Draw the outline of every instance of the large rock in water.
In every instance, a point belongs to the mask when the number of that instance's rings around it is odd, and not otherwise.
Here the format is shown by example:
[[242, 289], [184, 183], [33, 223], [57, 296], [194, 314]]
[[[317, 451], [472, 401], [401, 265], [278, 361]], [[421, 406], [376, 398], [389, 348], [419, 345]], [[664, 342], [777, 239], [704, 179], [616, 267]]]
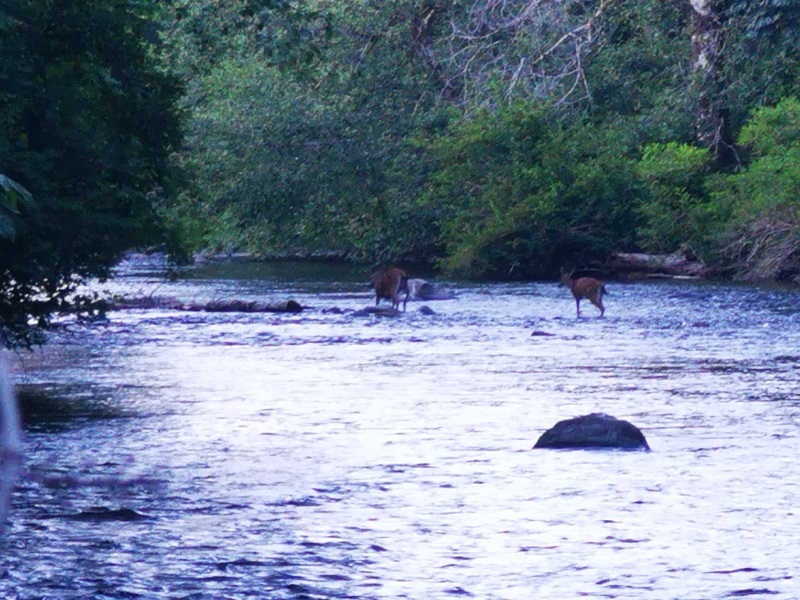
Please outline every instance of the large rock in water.
[[629, 422], [603, 413], [594, 413], [561, 421], [541, 435], [534, 448], [608, 448], [631, 449], [650, 451], [650, 449], [644, 436], [640, 430]]
[[408, 279], [408, 286], [411, 297], [425, 301], [442, 300], [456, 299], [456, 295], [452, 292], [440, 288], [423, 279]]

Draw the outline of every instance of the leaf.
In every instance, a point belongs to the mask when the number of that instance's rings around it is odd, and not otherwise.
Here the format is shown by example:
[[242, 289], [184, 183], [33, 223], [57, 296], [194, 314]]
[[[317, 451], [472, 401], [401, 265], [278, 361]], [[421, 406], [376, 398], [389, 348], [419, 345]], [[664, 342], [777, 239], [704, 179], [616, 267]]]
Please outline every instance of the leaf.
[[0, 238], [11, 239], [15, 236], [15, 228], [12, 215], [20, 215], [19, 207], [32, 204], [33, 198], [26, 188], [13, 180], [4, 175], [0, 174]]
[[20, 203], [23, 205], [30, 205], [33, 201], [33, 196], [25, 187], [4, 175], [0, 174], [0, 187], [4, 191], [0, 196], [0, 207], [14, 214], [20, 214], [19, 209]]
[[4, 238], [9, 239], [13, 239], [15, 234], [15, 230], [14, 225], [10, 217], [2, 212], [0, 212], [0, 239]]

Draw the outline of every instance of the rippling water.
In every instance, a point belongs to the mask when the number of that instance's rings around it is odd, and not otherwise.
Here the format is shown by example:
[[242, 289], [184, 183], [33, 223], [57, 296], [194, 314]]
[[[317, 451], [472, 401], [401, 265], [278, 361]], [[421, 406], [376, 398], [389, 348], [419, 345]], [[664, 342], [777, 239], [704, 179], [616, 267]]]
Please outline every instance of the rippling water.
[[[294, 298], [309, 309], [300, 314], [229, 314], [151, 310], [117, 311], [102, 326], [59, 333], [42, 353], [13, 357], [26, 420], [26, 477], [15, 490], [10, 521], [0, 541], [0, 598], [474, 598], [489, 599], [573, 598], [700, 599], [735, 597], [800, 598], [798, 564], [800, 457], [800, 294], [795, 290], [684, 282], [610, 283], [604, 320], [589, 303], [578, 320], [569, 292], [551, 283], [504, 285], [446, 283], [459, 297], [429, 304], [436, 314], [423, 315], [414, 301], [401, 318], [355, 317], [351, 311], [371, 304], [363, 272], [345, 268], [287, 265], [204, 266], [169, 284], [158, 278], [158, 265], [136, 263], [123, 269], [112, 290], [202, 300], [236, 298], [267, 300]], [[597, 411], [630, 420], [644, 431], [653, 452], [530, 450], [540, 433], [561, 419]]]

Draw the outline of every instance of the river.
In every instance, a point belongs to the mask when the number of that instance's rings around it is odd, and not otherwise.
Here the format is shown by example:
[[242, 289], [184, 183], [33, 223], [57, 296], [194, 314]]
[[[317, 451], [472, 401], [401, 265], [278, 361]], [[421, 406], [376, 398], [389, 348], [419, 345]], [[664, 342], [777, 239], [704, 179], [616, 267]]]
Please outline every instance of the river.
[[[353, 315], [372, 302], [363, 269], [307, 263], [200, 265], [167, 282], [158, 262], [140, 259], [121, 265], [118, 278], [102, 288], [117, 292], [173, 296], [188, 302], [216, 299], [296, 300], [308, 308], [299, 314], [213, 313], [155, 309], [115, 311], [93, 328], [65, 327], [41, 352], [11, 355], [25, 421], [25, 475], [14, 491], [9, 521], [0, 538], [0, 598], [288, 599], [368, 598], [529, 600], [539, 598], [707, 599], [739, 596], [799, 599], [800, 479], [800, 293], [797, 289], [681, 281], [609, 282], [605, 319], [587, 301], [578, 319], [570, 292], [549, 282], [506, 284], [438, 282], [456, 293], [456, 299], [426, 303], [435, 314], [423, 314], [416, 300], [400, 318]], [[560, 419], [602, 411], [640, 426], [653, 452], [531, 450], [539, 435]]]

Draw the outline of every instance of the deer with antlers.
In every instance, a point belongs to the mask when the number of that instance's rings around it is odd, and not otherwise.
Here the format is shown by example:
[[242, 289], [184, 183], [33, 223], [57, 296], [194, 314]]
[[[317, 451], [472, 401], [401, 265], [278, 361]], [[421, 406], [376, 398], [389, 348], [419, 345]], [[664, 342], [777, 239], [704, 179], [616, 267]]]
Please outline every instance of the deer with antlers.
[[601, 311], [600, 317], [604, 316], [604, 307], [602, 299], [607, 292], [604, 283], [592, 277], [571, 278], [574, 272], [574, 269], [568, 273], [562, 272], [558, 287], [569, 287], [576, 302], [577, 316], [580, 317], [580, 303], [582, 299], [587, 299]]

